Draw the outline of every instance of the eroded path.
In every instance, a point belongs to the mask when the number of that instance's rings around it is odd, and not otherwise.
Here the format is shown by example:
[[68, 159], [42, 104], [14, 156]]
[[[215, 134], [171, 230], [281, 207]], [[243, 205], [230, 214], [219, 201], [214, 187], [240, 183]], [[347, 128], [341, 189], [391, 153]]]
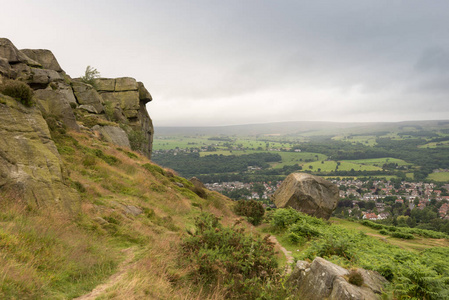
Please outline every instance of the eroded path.
[[128, 269], [132, 266], [132, 261], [135, 255], [135, 249], [136, 248], [133, 247], [122, 250], [122, 252], [126, 258], [119, 266], [118, 271], [111, 276], [106, 282], [96, 287], [89, 293], [79, 297], [72, 299], [75, 300], [94, 300], [102, 294], [108, 289], [120, 281], [126, 273]]
[[269, 239], [269, 240], [277, 246], [284, 254], [287, 260], [287, 264], [285, 268], [285, 272], [287, 275], [291, 273], [292, 269], [291, 267], [294, 261], [294, 259], [292, 255], [292, 252], [286, 249], [280, 244], [276, 238], [276, 237], [271, 235]]

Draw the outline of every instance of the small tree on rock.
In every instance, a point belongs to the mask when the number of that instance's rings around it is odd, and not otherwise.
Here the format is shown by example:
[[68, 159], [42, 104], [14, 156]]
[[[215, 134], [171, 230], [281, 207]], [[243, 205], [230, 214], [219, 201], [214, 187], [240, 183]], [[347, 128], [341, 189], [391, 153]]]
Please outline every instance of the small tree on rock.
[[85, 71], [85, 75], [81, 77], [81, 81], [88, 84], [92, 85], [95, 89], [96, 88], [96, 84], [95, 79], [100, 77], [100, 72], [96, 69], [92, 67], [90, 66], [91, 65], [87, 66]]

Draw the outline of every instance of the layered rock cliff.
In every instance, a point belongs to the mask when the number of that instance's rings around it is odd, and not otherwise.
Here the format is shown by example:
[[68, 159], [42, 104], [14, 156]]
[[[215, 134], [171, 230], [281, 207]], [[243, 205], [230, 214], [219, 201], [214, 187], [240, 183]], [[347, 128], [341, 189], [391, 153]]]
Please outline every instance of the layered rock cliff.
[[39, 49], [30, 49], [18, 50], [11, 41], [5, 38], [0, 38], [0, 86], [11, 80], [26, 83], [34, 92], [33, 98], [34, 106], [27, 107], [7, 96], [0, 94], [0, 191], [14, 191], [29, 203], [38, 206], [51, 202], [60, 203], [67, 207], [72, 207], [77, 197], [65, 183], [64, 167], [49, 132], [49, 126], [56, 126], [64, 130], [87, 131], [121, 147], [129, 147], [151, 158], [153, 134], [153, 125], [145, 106], [152, 98], [143, 84], [132, 78], [97, 79], [95, 86], [85, 83], [80, 79], [73, 79], [66, 74], [51, 51]]

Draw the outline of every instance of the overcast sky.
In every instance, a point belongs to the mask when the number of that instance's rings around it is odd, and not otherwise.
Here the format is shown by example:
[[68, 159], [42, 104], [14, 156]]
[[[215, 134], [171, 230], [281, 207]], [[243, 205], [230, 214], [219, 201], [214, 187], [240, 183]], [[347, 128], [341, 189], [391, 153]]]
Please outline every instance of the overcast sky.
[[75, 1], [53, 0], [15, 0], [1, 3], [0, 36], [8, 38], [19, 48], [48, 48], [54, 53], [63, 69], [72, 77], [82, 76], [87, 65], [97, 68], [103, 77], [133, 77], [144, 83], [154, 98], [147, 108], [156, 126], [172, 126], [223, 125], [291, 121], [388, 121], [449, 119], [449, 0], [418, 0], [331, 0], [327, 1], [313, 0], [141, 0]]

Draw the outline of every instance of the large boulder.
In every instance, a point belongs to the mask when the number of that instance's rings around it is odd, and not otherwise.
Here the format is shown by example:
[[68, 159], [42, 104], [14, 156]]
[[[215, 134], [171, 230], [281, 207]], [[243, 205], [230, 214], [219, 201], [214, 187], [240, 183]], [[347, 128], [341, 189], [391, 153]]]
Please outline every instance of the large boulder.
[[34, 107], [26, 107], [10, 97], [0, 94], [0, 186], [2, 191], [22, 200], [32, 207], [41, 208], [47, 208], [58, 207], [66, 211], [78, 211], [80, 204], [80, 197], [75, 191], [65, 184], [65, 180], [63, 164], [56, 147], [51, 138], [47, 124], [38, 108]]
[[337, 205], [339, 194], [339, 190], [336, 185], [320, 177], [311, 175], [306, 173], [292, 173], [286, 178], [271, 198], [278, 208], [284, 208], [289, 207], [316, 217], [325, 219], [329, 219], [333, 211]]
[[298, 261], [291, 275], [288, 280], [290, 284], [295, 290], [296, 296], [300, 299], [319, 300], [323, 299], [336, 300], [359, 300], [357, 299], [373, 300], [380, 299], [384, 285], [387, 283], [386, 279], [376, 272], [362, 269], [355, 270], [362, 275], [364, 283], [359, 287], [348, 282], [349, 271], [322, 258], [318, 257], [311, 263], [304, 261]]
[[43, 68], [46, 69], [52, 70], [58, 72], [63, 72], [63, 71], [58, 62], [56, 58], [50, 50], [42, 49], [21, 49], [23, 50], [19, 50], [28, 57], [42, 65]]

